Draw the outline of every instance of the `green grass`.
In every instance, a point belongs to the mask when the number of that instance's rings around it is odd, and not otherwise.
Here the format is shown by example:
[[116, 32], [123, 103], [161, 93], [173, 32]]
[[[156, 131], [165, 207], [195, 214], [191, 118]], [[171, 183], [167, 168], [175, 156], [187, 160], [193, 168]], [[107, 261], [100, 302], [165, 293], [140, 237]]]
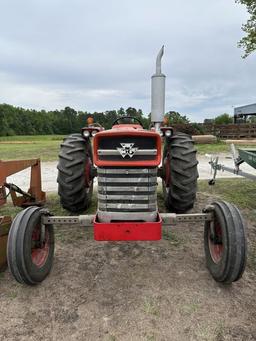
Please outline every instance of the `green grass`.
[[219, 196], [225, 200], [232, 202], [240, 208], [247, 209], [256, 217], [256, 182], [251, 180], [243, 179], [237, 179], [231, 178], [229, 179], [218, 179], [212, 189], [210, 187], [207, 180], [199, 180], [198, 185], [198, 191], [202, 192]]
[[194, 301], [191, 302], [186, 304], [185, 304], [180, 307], [180, 313], [184, 315], [194, 315], [192, 314], [196, 313], [200, 306], [198, 302]]
[[178, 247], [185, 243], [185, 242], [178, 233], [173, 231], [172, 229], [168, 228], [164, 229], [163, 227], [162, 234], [162, 239], [167, 240], [169, 241], [170, 245], [177, 247]]
[[4, 141], [8, 142], [19, 141], [23, 142], [24, 141], [29, 141], [27, 142], [34, 141], [48, 141], [61, 140], [66, 136], [64, 135], [17, 135], [15, 136], [0, 136], [0, 142]]
[[155, 316], [159, 315], [159, 310], [157, 306], [157, 302], [155, 302], [151, 299], [147, 298], [144, 298], [144, 304], [143, 309], [145, 313], [151, 315], [155, 315]]
[[57, 160], [60, 144], [64, 136], [62, 135], [38, 135], [36, 136], [18, 136], [0, 137], [0, 159], [4, 160], [19, 159], [41, 158], [42, 161], [53, 161]]
[[198, 154], [213, 153], [225, 153], [229, 152], [229, 145], [223, 142], [216, 142], [218, 143], [208, 144], [196, 144], [195, 146], [198, 152]]
[[[230, 145], [223, 142], [216, 142], [218, 143], [210, 144], [196, 144], [195, 146], [197, 150], [199, 155], [203, 155], [207, 153], [211, 154], [224, 153], [230, 153]], [[256, 147], [255, 143], [254, 145], [235, 145], [237, 149], [238, 148], [256, 148]]]

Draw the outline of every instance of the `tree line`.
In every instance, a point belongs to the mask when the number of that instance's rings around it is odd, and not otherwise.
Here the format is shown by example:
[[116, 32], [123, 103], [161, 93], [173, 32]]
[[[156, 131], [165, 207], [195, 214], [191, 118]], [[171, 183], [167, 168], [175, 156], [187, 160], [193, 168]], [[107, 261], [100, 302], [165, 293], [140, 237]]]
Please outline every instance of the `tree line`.
[[149, 115], [145, 117], [140, 109], [138, 110], [134, 108], [130, 107], [125, 110], [121, 108], [118, 110], [112, 110], [104, 112], [96, 112], [92, 113], [74, 110], [73, 108], [67, 107], [62, 110], [47, 111], [43, 110], [38, 111], [36, 110], [26, 109], [6, 104], [0, 104], [0, 136], [25, 135], [35, 135], [58, 134], [64, 135], [80, 131], [82, 127], [87, 125], [87, 120], [89, 117], [93, 117], [95, 122], [99, 123], [106, 129], [111, 128], [113, 122], [119, 117], [125, 115], [137, 117], [147, 129], [149, 127], [150, 121]]
[[[80, 131], [82, 127], [87, 126], [87, 120], [89, 117], [93, 117], [95, 123], [102, 125], [105, 129], [110, 129], [115, 120], [123, 116], [130, 116], [138, 118], [142, 123], [144, 128], [148, 129], [151, 123], [150, 114], [144, 115], [141, 109], [136, 109], [132, 107], [128, 107], [127, 109], [121, 108], [118, 110], [111, 110], [103, 112], [96, 112], [92, 113], [85, 111], [77, 111], [72, 108], [68, 107], [62, 110], [47, 111], [43, 110], [38, 111], [36, 110], [26, 109], [6, 104], [0, 104], [0, 136], [27, 135], [49, 135], [53, 134], [64, 135]], [[165, 123], [170, 126], [174, 124], [186, 124], [191, 123], [187, 116], [174, 111], [170, 111], [165, 114]], [[233, 123], [233, 117], [226, 113], [209, 120], [216, 124], [224, 124]], [[195, 123], [193, 123], [193, 128], [203, 135], [202, 127], [200, 127]], [[254, 122], [256, 117], [252, 117], [252, 119], [248, 118], [248, 122]]]
[[[144, 128], [148, 129], [151, 123], [150, 114], [144, 115], [141, 109], [137, 109], [129, 107], [125, 110], [123, 107], [118, 110], [113, 110], [102, 112], [96, 112], [92, 113], [84, 111], [77, 111], [72, 108], [68, 107], [62, 110], [47, 111], [43, 110], [38, 111], [36, 110], [26, 109], [6, 104], [0, 104], [0, 136], [27, 135], [47, 135], [56, 134], [65, 135], [76, 132], [80, 132], [81, 128], [87, 125], [87, 120], [89, 117], [93, 117], [95, 123], [102, 125], [105, 129], [110, 129], [115, 120], [123, 116], [130, 116], [138, 118], [143, 124]], [[166, 122], [169, 126], [176, 123], [191, 123], [187, 116], [179, 114], [178, 112], [170, 111], [165, 114]]]

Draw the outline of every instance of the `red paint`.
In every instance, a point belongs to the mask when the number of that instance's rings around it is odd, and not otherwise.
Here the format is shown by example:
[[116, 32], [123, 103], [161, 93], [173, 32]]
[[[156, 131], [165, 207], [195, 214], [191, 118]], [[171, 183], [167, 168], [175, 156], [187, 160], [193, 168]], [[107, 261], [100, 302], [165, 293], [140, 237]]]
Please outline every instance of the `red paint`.
[[157, 222], [119, 222], [105, 223], [101, 223], [97, 221], [97, 216], [95, 216], [94, 223], [94, 239], [98, 241], [147, 241], [160, 240], [162, 236], [162, 219], [158, 214], [158, 218]]
[[132, 123], [130, 124], [117, 124], [111, 127], [113, 128], [110, 129], [122, 129], [120, 130], [125, 129], [125, 131], [128, 127], [129, 129], [131, 128], [141, 130], [143, 130], [143, 127], [139, 124], [134, 124], [136, 123], [132, 124]]
[[223, 255], [224, 247], [222, 241], [222, 230], [220, 224], [215, 224], [214, 228], [215, 230], [215, 235], [218, 242], [212, 240], [211, 235], [211, 231], [209, 227], [208, 234], [208, 241], [211, 257], [214, 263], [219, 263]]
[[[161, 162], [161, 138], [159, 134], [153, 131], [143, 130], [141, 126], [137, 125], [124, 124], [122, 125], [115, 125], [111, 130], [103, 131], [97, 133], [94, 139], [93, 144], [93, 154], [94, 152], [93, 158], [95, 165], [99, 167], [106, 166], [121, 166], [126, 167], [132, 166], [149, 167], [149, 166], [153, 167], [158, 166]], [[124, 136], [122, 137], [140, 136], [151, 137], [156, 139], [157, 153], [155, 160], [133, 161], [109, 161], [99, 160], [97, 152], [98, 151], [99, 141], [101, 137], [106, 137], [110, 138], [113, 136]]]
[[[48, 258], [50, 247], [50, 237], [47, 228], [45, 230], [45, 239], [43, 243], [42, 247], [36, 247], [31, 249], [31, 257], [33, 264], [37, 266], [39, 268], [43, 267]], [[40, 227], [38, 224], [33, 231], [32, 236], [32, 241], [40, 243]]]

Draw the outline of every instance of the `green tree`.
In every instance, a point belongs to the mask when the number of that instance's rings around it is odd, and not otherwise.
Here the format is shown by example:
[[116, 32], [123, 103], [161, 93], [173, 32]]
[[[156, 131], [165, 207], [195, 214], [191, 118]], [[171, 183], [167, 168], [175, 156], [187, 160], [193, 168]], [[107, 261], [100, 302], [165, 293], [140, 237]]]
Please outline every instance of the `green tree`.
[[7, 120], [5, 115], [4, 112], [0, 111], [0, 134], [1, 136], [5, 136], [8, 135], [8, 129], [9, 129]]
[[102, 122], [97, 122], [99, 123], [105, 127], [105, 129], [110, 129], [112, 127], [112, 123], [117, 119], [117, 114], [116, 110], [109, 110], [111, 111], [106, 111], [104, 115], [104, 124], [100, 123]]
[[242, 30], [246, 33], [246, 36], [241, 39], [238, 44], [238, 46], [244, 49], [244, 53], [243, 58], [245, 58], [249, 55], [254, 51], [256, 51], [256, 0], [236, 0], [236, 2], [240, 3], [246, 6], [250, 17], [247, 22], [247, 23], [242, 26]]
[[251, 123], [256, 123], [256, 116], [253, 116], [253, 115], [249, 117], [248, 122]]
[[75, 132], [75, 124], [77, 113], [74, 109], [69, 107], [65, 107], [64, 111], [63, 112], [64, 116], [66, 119], [65, 121], [66, 125], [67, 133]]
[[214, 123], [217, 124], [228, 124], [233, 123], [233, 117], [226, 113], [225, 113], [221, 115], [220, 115], [216, 117], [215, 116]]
[[181, 115], [180, 113], [174, 111], [170, 111], [165, 115], [165, 119], [166, 117], [168, 121], [168, 125], [177, 124], [186, 124], [190, 123], [190, 120], [185, 115]]
[[110, 129], [116, 118], [124, 115], [128, 115], [137, 117], [142, 121], [143, 125], [147, 128], [149, 124], [149, 119], [143, 115], [142, 111], [134, 108], [130, 107], [125, 110], [121, 107], [118, 111], [114, 110], [103, 112], [97, 112], [91, 113], [84, 111], [76, 111], [69, 106], [62, 110], [49, 111], [41, 110], [41, 111], [25, 109], [6, 104], [0, 104], [0, 136], [15, 135], [59, 134], [68, 134], [78, 132], [82, 129], [81, 128], [87, 125], [87, 119], [92, 116], [94, 118], [94, 122], [101, 124], [106, 129]]
[[121, 107], [117, 112], [117, 115], [120, 116], [124, 116], [126, 114], [124, 108]]

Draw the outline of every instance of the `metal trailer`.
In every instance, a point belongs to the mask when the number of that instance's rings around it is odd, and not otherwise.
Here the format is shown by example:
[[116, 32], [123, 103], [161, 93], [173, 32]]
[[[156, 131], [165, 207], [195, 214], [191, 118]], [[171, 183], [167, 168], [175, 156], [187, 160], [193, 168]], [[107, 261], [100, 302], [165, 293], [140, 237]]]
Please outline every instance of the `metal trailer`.
[[[7, 254], [10, 271], [18, 282], [34, 285], [43, 281], [51, 270], [54, 254], [54, 231], [53, 226], [58, 224], [79, 225], [84, 228], [92, 226], [94, 231], [94, 239], [98, 241], [154, 241], [162, 239], [162, 226], [170, 227], [181, 222], [204, 223], [204, 243], [206, 263], [211, 274], [216, 281], [226, 283], [237, 281], [245, 270], [247, 249], [244, 220], [235, 205], [222, 201], [217, 201], [205, 207], [202, 213], [187, 213], [193, 206], [196, 199], [197, 181], [198, 177], [196, 151], [191, 137], [183, 133], [174, 133], [172, 128], [163, 126], [165, 107], [165, 76], [161, 70], [161, 60], [164, 50], [162, 46], [156, 61], [156, 72], [152, 77], [151, 128], [147, 131], [137, 117], [120, 117], [113, 124], [112, 129], [106, 131], [90, 121], [88, 127], [83, 127], [80, 133], [71, 135], [65, 138], [60, 148], [58, 168], [58, 190], [61, 206], [76, 215], [66, 216], [53, 216], [46, 208], [28, 207], [17, 215], [12, 224], [8, 239]], [[97, 195], [98, 199], [98, 208], [95, 215], [80, 215], [90, 206], [93, 190], [93, 178], [98, 177]], [[166, 208], [170, 213], [159, 214], [157, 202], [157, 177], [161, 177]], [[93, 138], [93, 151], [90, 145]], [[164, 148], [162, 153], [162, 141], [164, 141]]]
[[256, 147], [255, 149], [249, 148], [251, 149], [240, 149], [242, 148], [236, 149], [233, 143], [230, 146], [232, 157], [234, 164], [234, 168], [229, 167], [219, 163], [219, 157], [214, 157], [210, 156], [211, 158], [210, 162], [209, 163], [213, 172], [213, 178], [209, 181], [209, 185], [214, 185], [216, 180], [217, 172], [220, 171], [226, 171], [236, 175], [242, 176], [251, 180], [256, 180], [256, 175], [251, 174], [247, 172], [245, 172], [240, 169], [240, 165], [245, 162], [246, 163], [255, 169], [256, 169]]

